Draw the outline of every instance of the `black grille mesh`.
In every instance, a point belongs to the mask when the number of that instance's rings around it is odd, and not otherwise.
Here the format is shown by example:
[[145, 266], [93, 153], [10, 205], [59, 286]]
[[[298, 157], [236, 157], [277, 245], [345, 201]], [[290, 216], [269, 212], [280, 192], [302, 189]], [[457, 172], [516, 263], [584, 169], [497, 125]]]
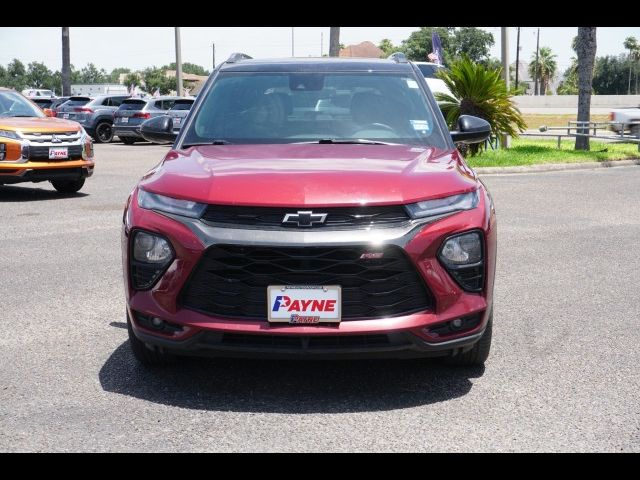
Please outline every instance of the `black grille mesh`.
[[381, 259], [361, 259], [361, 254], [373, 252], [371, 248], [365, 246], [343, 247], [270, 247], [214, 246], [206, 251], [183, 289], [180, 300], [184, 307], [214, 315], [265, 320], [267, 316], [267, 286], [272, 285], [340, 285], [342, 289], [342, 318], [346, 320], [394, 316], [432, 309], [433, 301], [421, 278], [401, 248], [390, 246], [374, 251], [385, 253]]

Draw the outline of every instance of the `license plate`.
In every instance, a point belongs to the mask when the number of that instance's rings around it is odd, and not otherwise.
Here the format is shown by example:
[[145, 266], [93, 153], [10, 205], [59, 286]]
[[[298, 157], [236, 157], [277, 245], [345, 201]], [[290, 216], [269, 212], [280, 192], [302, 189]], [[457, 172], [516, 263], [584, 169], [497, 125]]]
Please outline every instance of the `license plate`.
[[66, 147], [51, 147], [53, 148], [49, 148], [49, 159], [55, 160], [62, 159], [67, 159], [68, 157], [68, 148]]
[[129, 118], [127, 117], [121, 117], [120, 120], [121, 123], [128, 123]]
[[63, 113], [62, 116], [63, 119], [69, 119], [69, 113]]
[[176, 126], [180, 125], [181, 123], [181, 118], [177, 117], [179, 118], [174, 118], [173, 121], [173, 125]]
[[341, 322], [341, 287], [337, 285], [325, 286], [276, 286], [268, 286], [267, 296], [269, 301], [268, 306], [268, 319], [269, 323], [315, 324], [322, 322], [337, 323]]

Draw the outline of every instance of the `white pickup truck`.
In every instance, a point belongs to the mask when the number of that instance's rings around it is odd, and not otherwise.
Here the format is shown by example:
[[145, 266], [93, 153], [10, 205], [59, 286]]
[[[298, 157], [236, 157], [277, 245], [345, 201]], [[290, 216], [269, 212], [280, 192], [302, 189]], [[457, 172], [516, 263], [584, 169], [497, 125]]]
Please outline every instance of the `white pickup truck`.
[[629, 131], [633, 135], [640, 136], [640, 107], [628, 107], [612, 110], [609, 115], [609, 120], [612, 122], [621, 122], [624, 124], [611, 125], [610, 128], [614, 131], [619, 133], [622, 127], [624, 127], [624, 131]]

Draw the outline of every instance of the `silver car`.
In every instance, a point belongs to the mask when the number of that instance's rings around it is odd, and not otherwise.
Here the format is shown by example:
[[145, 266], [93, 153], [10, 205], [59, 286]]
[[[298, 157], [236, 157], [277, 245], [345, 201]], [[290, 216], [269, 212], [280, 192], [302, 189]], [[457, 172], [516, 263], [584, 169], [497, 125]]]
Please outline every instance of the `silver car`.
[[76, 96], [72, 97], [64, 104], [60, 108], [58, 112], [58, 117], [75, 121], [81, 124], [96, 143], [108, 143], [112, 141], [114, 134], [113, 130], [114, 114], [128, 95], [101, 95], [91, 99], [88, 97]]
[[114, 115], [114, 134], [118, 136], [125, 144], [132, 144], [138, 141], [145, 141], [140, 132], [140, 126], [146, 120], [158, 116], [165, 115], [181, 97], [167, 96], [150, 98], [131, 98], [124, 100]]
[[166, 114], [172, 119], [174, 133], [178, 134], [196, 98], [182, 98], [177, 100], [174, 105]]

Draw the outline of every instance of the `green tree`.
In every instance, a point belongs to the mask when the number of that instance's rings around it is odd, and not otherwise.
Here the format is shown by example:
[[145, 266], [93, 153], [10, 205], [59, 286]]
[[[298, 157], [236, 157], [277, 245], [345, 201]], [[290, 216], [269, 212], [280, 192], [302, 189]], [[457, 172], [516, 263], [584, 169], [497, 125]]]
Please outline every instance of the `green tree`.
[[119, 68], [114, 68], [109, 75], [109, 81], [112, 83], [119, 83], [119, 78], [121, 74], [128, 74], [132, 71], [128, 68], [118, 67]]
[[624, 48], [630, 51], [628, 57], [630, 61], [629, 62], [628, 92], [626, 93], [631, 94], [631, 88], [632, 66], [634, 62], [640, 57], [640, 45], [635, 37], [627, 37], [624, 42]]
[[139, 74], [135, 72], [131, 72], [126, 75], [123, 81], [123, 84], [126, 85], [129, 90], [130, 90], [132, 86], [136, 86], [141, 84], [141, 79]]
[[420, 29], [411, 33], [408, 39], [403, 40], [399, 50], [405, 53], [408, 59], [414, 61], [428, 61], [428, 54], [433, 51], [432, 44], [432, 35], [434, 32], [439, 35], [444, 52], [444, 64], [451, 60], [451, 47], [453, 27], [420, 27]]
[[450, 43], [450, 50], [453, 57], [458, 58], [464, 54], [470, 59], [475, 62], [486, 62], [485, 65], [489, 67], [489, 56], [490, 50], [495, 42], [493, 34], [475, 27], [461, 27], [456, 29]]
[[385, 58], [392, 54], [396, 52], [401, 51], [401, 47], [393, 45], [393, 44], [390, 39], [382, 39], [378, 46], [384, 53], [384, 58]]
[[540, 47], [538, 58], [536, 64], [536, 52], [533, 53], [531, 62], [529, 66], [529, 73], [533, 79], [536, 75], [539, 80], [540, 89], [539, 94], [544, 96], [550, 82], [555, 76], [557, 68], [556, 56], [549, 47]]
[[[463, 55], [461, 59], [452, 63], [449, 71], [442, 70], [436, 75], [443, 80], [453, 96], [437, 92], [435, 96], [450, 128], [454, 128], [460, 115], [472, 115], [485, 119], [491, 124], [492, 134], [501, 136], [506, 134], [515, 137], [527, 127], [521, 114], [511, 99], [502, 76], [502, 70], [489, 70], [483, 65], [475, 62]], [[471, 155], [481, 152], [482, 144], [476, 144], [469, 147]]]
[[38, 62], [31, 62], [28, 66], [26, 76], [28, 85], [33, 88], [39, 88], [54, 89], [55, 85], [53, 81], [52, 73], [44, 63]]
[[[182, 62], [182, 69], [183, 73], [198, 75], [207, 76], [211, 73], [203, 67], [199, 65], [187, 62]], [[173, 62], [161, 68], [165, 70], [176, 70], [176, 64], [177, 63]]]
[[16, 90], [20, 91], [24, 89], [28, 86], [28, 80], [26, 76], [26, 69], [23, 63], [17, 59], [13, 59], [7, 66], [6, 71], [6, 85]]
[[162, 68], [155, 67], [151, 67], [144, 70], [143, 75], [142, 73], [146, 91], [153, 94], [158, 89], [162, 95], [167, 94], [171, 91], [176, 89], [176, 83], [175, 79], [169, 78], [166, 77], [165, 72]]
[[92, 84], [107, 83], [108, 81], [108, 77], [107, 72], [103, 69], [98, 70], [93, 63], [89, 63], [88, 65], [80, 70], [80, 83]]

